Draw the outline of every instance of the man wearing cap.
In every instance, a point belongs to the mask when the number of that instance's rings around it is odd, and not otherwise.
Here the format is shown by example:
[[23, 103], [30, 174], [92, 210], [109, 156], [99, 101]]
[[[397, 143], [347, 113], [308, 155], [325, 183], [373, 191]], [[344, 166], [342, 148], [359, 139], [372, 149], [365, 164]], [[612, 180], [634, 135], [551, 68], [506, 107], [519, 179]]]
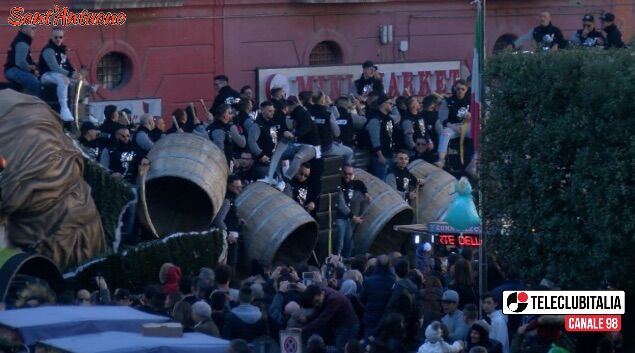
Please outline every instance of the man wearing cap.
[[596, 30], [594, 20], [594, 15], [586, 14], [582, 20], [583, 24], [583, 28], [573, 33], [571, 38], [571, 42], [573, 45], [580, 46], [587, 48], [598, 47], [604, 47], [605, 43], [605, 39], [601, 32]]
[[457, 292], [453, 290], [446, 290], [443, 294], [441, 301], [443, 311], [446, 315], [442, 318], [442, 322], [448, 329], [449, 333], [449, 337], [452, 341], [465, 339], [469, 331], [469, 327], [464, 323], [462, 311], [458, 310], [459, 296]]
[[622, 40], [622, 34], [614, 23], [615, 19], [615, 15], [611, 13], [604, 13], [600, 18], [603, 25], [603, 29], [606, 34], [605, 49], [616, 48], [622, 48], [626, 46]]
[[91, 121], [87, 121], [82, 124], [80, 129], [81, 135], [78, 139], [79, 144], [82, 149], [91, 159], [95, 160], [99, 157], [101, 150], [104, 146], [100, 142], [100, 141], [97, 137], [99, 131], [97, 127]]
[[35, 32], [35, 26], [31, 25], [21, 25], [18, 33], [11, 43], [4, 68], [5, 77], [10, 81], [17, 83], [25, 87], [33, 96], [40, 96], [40, 89], [39, 72], [37, 66], [31, 57], [31, 45]]
[[367, 124], [367, 128], [369, 135], [373, 153], [371, 157], [371, 173], [382, 180], [385, 179], [389, 161], [392, 158], [394, 145], [393, 130], [393, 120], [390, 115], [393, 107], [393, 101], [385, 95], [381, 94], [377, 100], [378, 110], [374, 112]]
[[362, 65], [363, 70], [362, 74], [358, 80], [354, 81], [358, 96], [367, 97], [371, 92], [375, 92], [377, 94], [384, 94], [384, 87], [380, 76], [377, 71], [378, 69], [372, 61], [365, 61]]

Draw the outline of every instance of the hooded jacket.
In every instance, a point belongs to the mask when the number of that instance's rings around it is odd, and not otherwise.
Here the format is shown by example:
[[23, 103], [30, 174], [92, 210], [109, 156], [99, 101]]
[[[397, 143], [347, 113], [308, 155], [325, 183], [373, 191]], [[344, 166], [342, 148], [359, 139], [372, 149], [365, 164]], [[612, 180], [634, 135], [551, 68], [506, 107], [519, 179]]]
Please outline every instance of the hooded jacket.
[[241, 338], [250, 341], [267, 334], [267, 330], [266, 323], [259, 308], [253, 305], [242, 303], [231, 311], [227, 316], [224, 322], [222, 336], [227, 339], [232, 339]]
[[167, 295], [178, 292], [179, 288], [179, 283], [181, 275], [181, 269], [177, 266], [171, 266], [167, 271], [166, 279], [163, 285], [163, 292]]
[[474, 323], [471, 328], [471, 330], [474, 330], [480, 333], [480, 340], [476, 343], [472, 343], [471, 338], [467, 336], [467, 343], [466, 351], [469, 351], [472, 347], [477, 346], [481, 346], [487, 349], [487, 353], [502, 353], [503, 348], [500, 342], [494, 340], [489, 337], [489, 331], [478, 323]]
[[426, 328], [425, 333], [425, 343], [419, 347], [417, 353], [457, 353], [461, 351], [462, 347], [460, 341], [456, 341], [451, 345], [443, 340], [439, 322], [433, 322]]

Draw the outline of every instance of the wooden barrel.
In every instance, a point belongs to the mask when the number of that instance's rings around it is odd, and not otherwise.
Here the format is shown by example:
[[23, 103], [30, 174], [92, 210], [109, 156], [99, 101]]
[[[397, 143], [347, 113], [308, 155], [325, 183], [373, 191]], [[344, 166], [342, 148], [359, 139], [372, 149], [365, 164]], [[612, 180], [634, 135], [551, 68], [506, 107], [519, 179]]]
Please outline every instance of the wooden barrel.
[[409, 170], [415, 177], [424, 179], [424, 186], [418, 196], [416, 222], [422, 224], [426, 224], [430, 222], [439, 221], [453, 200], [454, 185], [456, 181], [456, 178], [444, 170], [422, 160], [416, 160], [409, 165]]
[[248, 260], [258, 260], [264, 264], [270, 264], [279, 261], [289, 264], [293, 264], [308, 260], [318, 241], [318, 227], [315, 221], [298, 203], [270, 185], [260, 182], [255, 182], [247, 187], [236, 200], [236, 205], [239, 217], [245, 221], [241, 235], [243, 239]]
[[228, 173], [227, 163], [223, 152], [208, 139], [189, 133], [175, 133], [166, 136], [157, 142], [147, 156], [151, 164], [145, 182], [145, 198], [147, 209], [147, 215], [144, 209], [143, 197], [139, 198], [139, 206], [137, 213], [142, 223], [147, 227], [152, 224], [160, 237], [179, 232], [202, 231], [209, 229], [213, 219], [221, 207], [225, 196]]
[[355, 169], [355, 178], [364, 182], [373, 200], [366, 211], [362, 216], [364, 221], [356, 227], [354, 234], [354, 254], [361, 254], [369, 252], [374, 254], [387, 253], [391, 251], [399, 251], [407, 236], [405, 233], [397, 232], [393, 230], [394, 225], [408, 224], [412, 224], [413, 212], [411, 208], [403, 198], [393, 189], [384, 182], [367, 172], [360, 169]]
[[33, 277], [48, 283], [49, 287], [54, 291], [60, 293], [64, 288], [64, 280], [58, 268], [53, 261], [43, 255], [28, 254], [16, 249], [8, 248], [0, 249], [0, 300], [10, 305], [14, 304], [17, 298], [17, 294], [23, 289]]

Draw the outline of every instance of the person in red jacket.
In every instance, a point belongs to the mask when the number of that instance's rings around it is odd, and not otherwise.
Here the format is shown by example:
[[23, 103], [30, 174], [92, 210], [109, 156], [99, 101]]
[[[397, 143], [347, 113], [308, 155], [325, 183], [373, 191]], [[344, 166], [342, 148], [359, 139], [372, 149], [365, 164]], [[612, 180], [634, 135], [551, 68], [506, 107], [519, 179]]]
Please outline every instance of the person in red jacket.
[[322, 332], [330, 328], [335, 329], [335, 345], [340, 352], [343, 352], [345, 344], [351, 339], [355, 338], [359, 329], [359, 321], [351, 304], [347, 297], [337, 291], [327, 287], [321, 288], [316, 285], [309, 285], [305, 291], [304, 296], [312, 296], [314, 299], [314, 304], [316, 309], [313, 317], [309, 317], [307, 323], [302, 327], [303, 334], [311, 335], [313, 333]]

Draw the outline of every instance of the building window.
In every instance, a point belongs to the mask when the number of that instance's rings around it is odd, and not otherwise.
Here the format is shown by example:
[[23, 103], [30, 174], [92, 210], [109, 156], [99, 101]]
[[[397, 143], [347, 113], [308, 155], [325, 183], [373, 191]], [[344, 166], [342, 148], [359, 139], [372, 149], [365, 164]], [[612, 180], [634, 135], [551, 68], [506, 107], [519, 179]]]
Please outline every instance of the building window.
[[334, 42], [328, 41], [324, 41], [316, 45], [311, 52], [309, 58], [309, 63], [311, 66], [320, 65], [325, 65], [340, 64], [342, 60], [341, 50], [340, 50], [338, 45]]
[[111, 90], [117, 89], [126, 84], [131, 70], [131, 61], [123, 54], [115, 52], [111, 52], [102, 57], [98, 64], [97, 71], [97, 77], [100, 85], [106, 89]]

